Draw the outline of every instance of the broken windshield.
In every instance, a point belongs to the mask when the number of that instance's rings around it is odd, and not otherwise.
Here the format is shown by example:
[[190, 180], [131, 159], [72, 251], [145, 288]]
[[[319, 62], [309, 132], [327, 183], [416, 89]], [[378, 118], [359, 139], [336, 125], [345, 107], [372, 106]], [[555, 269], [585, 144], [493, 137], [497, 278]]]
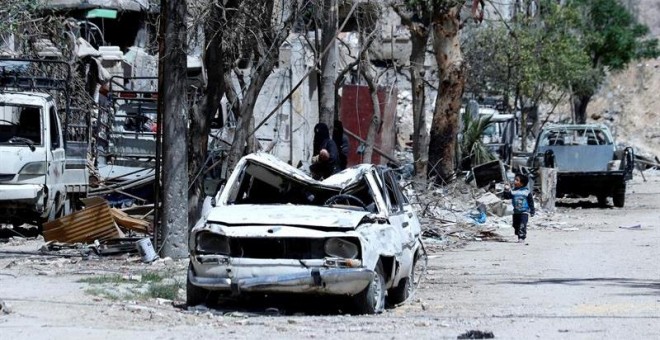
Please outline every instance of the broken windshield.
[[42, 132], [41, 111], [38, 106], [27, 106], [3, 103], [0, 103], [0, 143], [4, 144], [8, 144], [33, 147], [42, 143]]
[[256, 162], [247, 162], [236, 182], [229, 184], [229, 204], [281, 204], [314, 205], [320, 206], [329, 205], [328, 200], [336, 196], [344, 197], [348, 195], [358, 199], [351, 202], [342, 201], [337, 203], [348, 205], [357, 205], [363, 207], [371, 205], [374, 210], [375, 202], [366, 180], [362, 173], [356, 171], [362, 178], [356, 183], [352, 183], [350, 188], [345, 187], [341, 189], [323, 185], [313, 180], [305, 181], [296, 178], [293, 174], [285, 173]]

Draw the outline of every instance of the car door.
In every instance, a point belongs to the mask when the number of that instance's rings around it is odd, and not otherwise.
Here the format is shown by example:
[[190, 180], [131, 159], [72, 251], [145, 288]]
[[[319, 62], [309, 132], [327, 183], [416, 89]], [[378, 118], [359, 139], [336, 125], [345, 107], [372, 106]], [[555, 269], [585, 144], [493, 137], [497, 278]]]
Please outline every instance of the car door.
[[[47, 183], [49, 186], [49, 200], [55, 200], [55, 197], [58, 192], [63, 196], [65, 195], [64, 173], [65, 169], [65, 149], [64, 149], [62, 132], [60, 128], [60, 121], [54, 106], [50, 106], [48, 114], [48, 121], [43, 124], [48, 128], [44, 130], [44, 145], [47, 145], [48, 160], [47, 164], [48, 168]], [[65, 199], [62, 196], [60, 203]]]
[[420, 225], [412, 208], [401, 191], [399, 184], [391, 169], [385, 169], [382, 174], [386, 199], [388, 203], [389, 217], [391, 223], [400, 235], [402, 253], [399, 259], [401, 267], [401, 275], [406, 276], [412, 266], [414, 252], [420, 230]]

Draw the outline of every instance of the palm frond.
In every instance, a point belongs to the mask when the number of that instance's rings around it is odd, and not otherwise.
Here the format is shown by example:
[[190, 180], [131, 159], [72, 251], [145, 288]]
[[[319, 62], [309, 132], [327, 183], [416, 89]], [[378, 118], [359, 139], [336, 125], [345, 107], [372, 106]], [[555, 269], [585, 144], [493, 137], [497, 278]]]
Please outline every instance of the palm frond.
[[463, 136], [461, 144], [461, 154], [463, 167], [470, 167], [490, 161], [494, 159], [493, 155], [488, 150], [481, 138], [484, 132], [491, 123], [492, 116], [478, 116], [475, 118], [466, 110], [463, 114], [462, 118], [463, 124]]

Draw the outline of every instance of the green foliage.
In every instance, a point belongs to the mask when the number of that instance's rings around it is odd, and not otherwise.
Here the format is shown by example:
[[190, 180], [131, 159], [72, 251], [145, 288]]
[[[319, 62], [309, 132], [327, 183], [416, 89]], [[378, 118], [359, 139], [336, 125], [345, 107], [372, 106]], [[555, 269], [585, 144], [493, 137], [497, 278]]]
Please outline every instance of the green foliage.
[[467, 37], [464, 46], [465, 56], [471, 68], [466, 91], [477, 94], [494, 92], [511, 96], [516, 91], [521, 96], [536, 101], [552, 101], [556, 93], [571, 92], [577, 95], [591, 95], [597, 88], [605, 76], [604, 68], [616, 70], [624, 68], [630, 61], [639, 58], [654, 58], [659, 56], [657, 39], [644, 39], [649, 29], [637, 23], [631, 14], [615, 0], [573, 0], [560, 5], [555, 1], [543, 0], [540, 4], [540, 11], [538, 17], [518, 17], [512, 22], [507, 23], [495, 22], [478, 29]]
[[581, 9], [583, 18], [581, 27], [578, 32], [583, 41], [585, 48], [591, 59], [593, 67], [599, 69], [606, 67], [615, 70], [624, 69], [630, 61], [642, 57], [658, 57], [657, 39], [647, 40], [643, 39], [649, 32], [649, 28], [639, 23], [627, 9], [616, 0], [574, 0], [575, 4]]
[[141, 275], [142, 282], [160, 282], [164, 279], [163, 278], [160, 274], [153, 272], [146, 272]]
[[463, 124], [462, 139], [460, 144], [461, 156], [461, 165], [464, 169], [472, 167], [472, 166], [482, 164], [495, 159], [493, 155], [489, 151], [482, 140], [482, 136], [487, 127], [491, 124], [491, 116], [477, 116], [477, 118], [473, 118], [472, 114], [467, 109], [461, 116]]
[[568, 90], [569, 85], [589, 77], [590, 69], [590, 60], [576, 37], [571, 33], [581, 20], [576, 8], [568, 6], [560, 6], [553, 2], [543, 2], [543, 20], [532, 18], [522, 18], [507, 25], [500, 23], [494, 23], [478, 29], [468, 37], [465, 46], [465, 56], [471, 66], [471, 75], [468, 81], [468, 91], [473, 93], [496, 92], [511, 95], [518, 91], [524, 97], [545, 100], [555, 92], [550, 90]]
[[143, 297], [150, 298], [158, 298], [172, 300], [176, 300], [178, 296], [179, 291], [182, 287], [181, 283], [176, 282], [171, 284], [150, 284], [147, 294]]
[[153, 298], [160, 298], [172, 300], [177, 299], [180, 289], [184, 286], [177, 280], [170, 280], [166, 284], [162, 275], [154, 272], [145, 272], [138, 276], [140, 279], [135, 281], [118, 274], [93, 276], [81, 279], [78, 282], [86, 283], [94, 286], [85, 290], [87, 294], [103, 297], [112, 300], [145, 300]]
[[108, 275], [92, 276], [80, 279], [78, 282], [92, 284], [116, 284], [128, 281], [121, 276], [122, 275], [118, 275], [114, 274], [116, 275]]

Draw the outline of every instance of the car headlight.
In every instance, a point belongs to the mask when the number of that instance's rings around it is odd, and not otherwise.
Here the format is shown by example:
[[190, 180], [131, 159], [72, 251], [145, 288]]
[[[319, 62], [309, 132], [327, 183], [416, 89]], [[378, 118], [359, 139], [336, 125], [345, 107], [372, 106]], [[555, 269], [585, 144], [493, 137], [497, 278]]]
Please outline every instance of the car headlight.
[[206, 232], [202, 232], [196, 235], [196, 244], [195, 248], [198, 253], [209, 254], [226, 255], [230, 255], [230, 247], [228, 238], [226, 236], [220, 235], [214, 233]]
[[46, 174], [47, 170], [47, 163], [44, 161], [41, 161], [37, 162], [32, 162], [25, 164], [19, 172], [19, 175], [42, 175]]
[[358, 245], [352, 242], [345, 239], [339, 238], [330, 238], [325, 242], [324, 249], [327, 255], [333, 257], [354, 259], [358, 256], [359, 252]]

